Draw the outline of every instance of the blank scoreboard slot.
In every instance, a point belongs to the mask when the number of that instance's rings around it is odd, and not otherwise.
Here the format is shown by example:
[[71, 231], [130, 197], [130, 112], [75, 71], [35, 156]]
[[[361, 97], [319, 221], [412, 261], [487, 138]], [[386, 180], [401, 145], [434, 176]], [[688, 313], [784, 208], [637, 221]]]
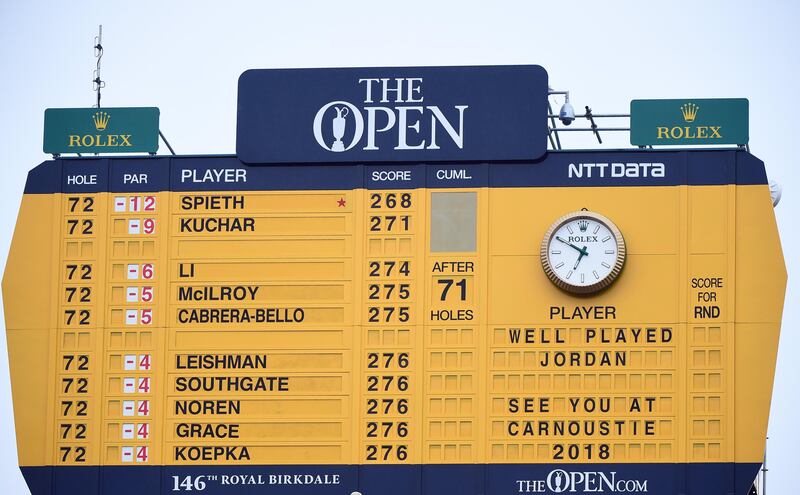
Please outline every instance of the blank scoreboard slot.
[[413, 255], [416, 247], [414, 238], [411, 236], [388, 236], [374, 237], [370, 236], [367, 240], [367, 256], [408, 256]]
[[468, 394], [477, 392], [477, 378], [476, 373], [461, 373], [455, 372], [436, 374], [425, 372], [426, 387], [426, 391], [431, 394]]
[[239, 216], [228, 215], [224, 216], [198, 215], [173, 215], [172, 224], [172, 231], [175, 237], [192, 236], [224, 235], [225, 237], [246, 236], [305, 235], [341, 235], [348, 234], [352, 229], [351, 222], [346, 215], [310, 216], [275, 216], [253, 215], [248, 211], [246, 216], [243, 211]]
[[[578, 392], [600, 392], [604, 393], [613, 392], [624, 392], [630, 387], [634, 390], [646, 390], [642, 387], [649, 387], [653, 394], [661, 394], [675, 392], [675, 372], [647, 372], [643, 373], [610, 371], [599, 372], [550, 372], [536, 372], [535, 388], [543, 392], [550, 393], [560, 393], [566, 390]], [[492, 381], [505, 375], [501, 373], [492, 373]]]
[[124, 330], [114, 329], [107, 331], [107, 343], [105, 347], [106, 351], [123, 350], [127, 351], [142, 350], [150, 350], [154, 349], [154, 341], [153, 332], [149, 330]]
[[469, 418], [477, 414], [477, 401], [475, 397], [471, 396], [465, 396], [454, 395], [450, 396], [426, 396], [424, 403], [424, 418], [439, 416], [445, 417], [465, 417]]
[[448, 350], [440, 350], [436, 349], [427, 351], [427, 356], [426, 371], [438, 370], [451, 372], [476, 371], [477, 364], [476, 353], [470, 349]]
[[350, 254], [351, 242], [344, 238], [322, 238], [290, 239], [286, 238], [264, 239], [241, 239], [235, 240], [222, 238], [214, 239], [195, 240], [179, 239], [175, 241], [177, 248], [176, 257], [183, 258], [294, 258], [325, 257], [343, 257]]
[[471, 442], [463, 442], [452, 441], [439, 443], [425, 442], [426, 452], [426, 461], [434, 463], [441, 463], [474, 462], [477, 450], [476, 446]]
[[595, 393], [618, 393], [625, 392], [629, 383], [634, 383], [641, 387], [644, 382], [654, 387], [648, 393], [661, 395], [665, 393], [673, 392], [673, 372], [649, 373], [644, 374], [636, 373], [602, 371], [598, 372], [578, 372], [570, 371], [548, 372], [544, 371], [534, 372], [528, 370], [521, 372], [505, 372], [499, 373], [491, 370], [489, 381], [490, 391], [497, 393], [535, 393], [560, 394], [566, 392], [578, 394]]
[[156, 256], [156, 240], [113, 240], [111, 243], [110, 255], [115, 261], [129, 259], [152, 258]]
[[441, 418], [426, 418], [427, 428], [426, 437], [431, 440], [470, 440], [475, 434], [476, 426], [474, 421], [469, 419]]
[[173, 394], [166, 399], [166, 416], [181, 421], [200, 421], [206, 419], [212, 419], [220, 421], [237, 421], [241, 418], [266, 419], [270, 418], [281, 419], [288, 417], [295, 419], [317, 419], [348, 418], [350, 414], [350, 396], [291, 397], [283, 396], [253, 398], [220, 394], [213, 397], [191, 398]]
[[413, 340], [412, 330], [409, 328], [368, 328], [366, 331], [366, 337], [365, 346], [371, 348], [412, 348]]
[[477, 192], [431, 192], [430, 219], [430, 252], [475, 252], [477, 244]]
[[728, 210], [730, 206], [728, 197], [731, 193], [728, 186], [719, 185], [700, 188], [689, 188], [688, 195], [689, 216], [688, 221], [688, 228], [689, 252], [693, 254], [710, 253], [724, 253], [728, 250], [727, 239], [727, 233], [729, 228]]
[[[628, 442], [624, 443], [614, 443], [612, 449], [612, 458], [616, 460], [632, 462], [643, 461], [647, 462], [662, 461], [673, 461], [677, 449], [674, 442]], [[720, 457], [715, 458], [720, 459]]]
[[242, 422], [232, 418], [225, 420], [204, 421], [193, 418], [180, 421], [167, 421], [165, 427], [168, 441], [186, 443], [201, 441], [205, 443], [256, 442], [262, 443], [301, 442], [317, 441], [324, 442], [349, 440], [345, 421], [321, 421], [312, 419], [283, 421], [278, 420], [259, 422]]
[[61, 334], [61, 338], [60, 347], [62, 351], [89, 351], [94, 349], [94, 338], [95, 332], [67, 330], [64, 330], [60, 332]]
[[85, 260], [94, 258], [96, 253], [95, 241], [91, 240], [80, 240], [74, 239], [64, 241], [63, 256], [61, 257], [65, 260], [76, 259]]
[[345, 329], [315, 329], [269, 330], [248, 331], [238, 330], [227, 330], [222, 334], [215, 330], [207, 330], [175, 331], [173, 349], [215, 350], [219, 348], [222, 341], [227, 349], [243, 350], [256, 349], [324, 349], [345, 347], [349, 344], [352, 331], [349, 327]]
[[430, 328], [426, 327], [425, 338], [425, 349], [435, 349], [444, 347], [449, 348], [474, 348], [476, 341], [478, 332], [476, 328]]

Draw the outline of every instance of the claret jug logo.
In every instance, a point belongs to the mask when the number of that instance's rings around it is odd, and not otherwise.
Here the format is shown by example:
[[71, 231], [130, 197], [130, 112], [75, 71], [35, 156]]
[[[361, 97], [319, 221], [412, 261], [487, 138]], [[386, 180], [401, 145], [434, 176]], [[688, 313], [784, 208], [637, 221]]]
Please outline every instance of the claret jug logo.
[[423, 89], [423, 78], [408, 77], [404, 78], [359, 78], [356, 83], [363, 88], [364, 98], [359, 104], [341, 100], [337, 100], [326, 103], [317, 111], [312, 124], [315, 141], [325, 150], [336, 153], [346, 152], [358, 146], [365, 151], [376, 151], [386, 147], [396, 150], [437, 150], [444, 146], [453, 146], [463, 150], [465, 143], [465, 112], [470, 105], [455, 105], [451, 108], [441, 108], [436, 105], [426, 105]]
[[[723, 139], [721, 131], [722, 125], [681, 125], [677, 126], [657, 126], [657, 139], [684, 139], [688, 140], [699, 139]], [[679, 108], [685, 124], [690, 124], [694, 123], [698, 115], [700, 107], [694, 103], [690, 102], [682, 105]]]
[[131, 134], [104, 134], [112, 118], [110, 113], [105, 111], [98, 111], [91, 115], [91, 121], [97, 133], [93, 134], [69, 134], [68, 139], [68, 148], [74, 148], [117, 147], [132, 147], [131, 138]]
[[569, 488], [569, 475], [566, 471], [562, 470], [553, 470], [548, 476], [546, 480], [547, 482], [547, 487], [552, 491], [556, 493], [561, 493], [565, 491]]

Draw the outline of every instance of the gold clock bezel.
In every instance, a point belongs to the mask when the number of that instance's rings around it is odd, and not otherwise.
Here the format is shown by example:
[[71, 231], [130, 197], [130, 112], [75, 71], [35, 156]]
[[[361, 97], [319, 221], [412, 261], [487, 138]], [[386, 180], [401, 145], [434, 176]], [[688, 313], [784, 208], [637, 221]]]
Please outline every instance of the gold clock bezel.
[[[601, 291], [611, 285], [619, 276], [624, 266], [626, 259], [626, 246], [622, 233], [612, 221], [603, 215], [594, 212], [581, 210], [568, 213], [555, 221], [546, 232], [542, 241], [540, 249], [540, 258], [544, 272], [553, 284], [565, 291], [575, 294], [589, 294]], [[608, 275], [596, 283], [585, 286], [574, 285], [559, 278], [551, 266], [547, 255], [552, 237], [557, 230], [567, 223], [583, 218], [594, 220], [603, 224], [611, 231], [615, 238], [617, 247], [617, 251], [615, 263]]]

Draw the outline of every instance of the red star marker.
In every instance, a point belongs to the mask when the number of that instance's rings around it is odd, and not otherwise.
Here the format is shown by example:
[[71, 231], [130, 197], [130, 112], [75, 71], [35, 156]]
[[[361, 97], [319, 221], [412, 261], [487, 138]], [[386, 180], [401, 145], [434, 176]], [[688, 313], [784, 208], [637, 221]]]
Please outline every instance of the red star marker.
[[342, 198], [337, 201], [339, 207], [344, 207], [346, 204], [346, 200], [343, 198]]

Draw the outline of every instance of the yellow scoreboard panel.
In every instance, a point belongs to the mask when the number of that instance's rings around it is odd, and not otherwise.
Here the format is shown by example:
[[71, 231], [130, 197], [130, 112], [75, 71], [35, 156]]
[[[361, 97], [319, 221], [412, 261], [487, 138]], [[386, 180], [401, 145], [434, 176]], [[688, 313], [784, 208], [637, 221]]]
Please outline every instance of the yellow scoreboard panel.
[[460, 165], [339, 165], [247, 166], [234, 157], [53, 160], [31, 170], [2, 283], [20, 465], [34, 494], [150, 493], [399, 495], [412, 494], [620, 493], [683, 494], [747, 493], [763, 456], [786, 275], [763, 164], [745, 151], [552, 152], [539, 162]]

